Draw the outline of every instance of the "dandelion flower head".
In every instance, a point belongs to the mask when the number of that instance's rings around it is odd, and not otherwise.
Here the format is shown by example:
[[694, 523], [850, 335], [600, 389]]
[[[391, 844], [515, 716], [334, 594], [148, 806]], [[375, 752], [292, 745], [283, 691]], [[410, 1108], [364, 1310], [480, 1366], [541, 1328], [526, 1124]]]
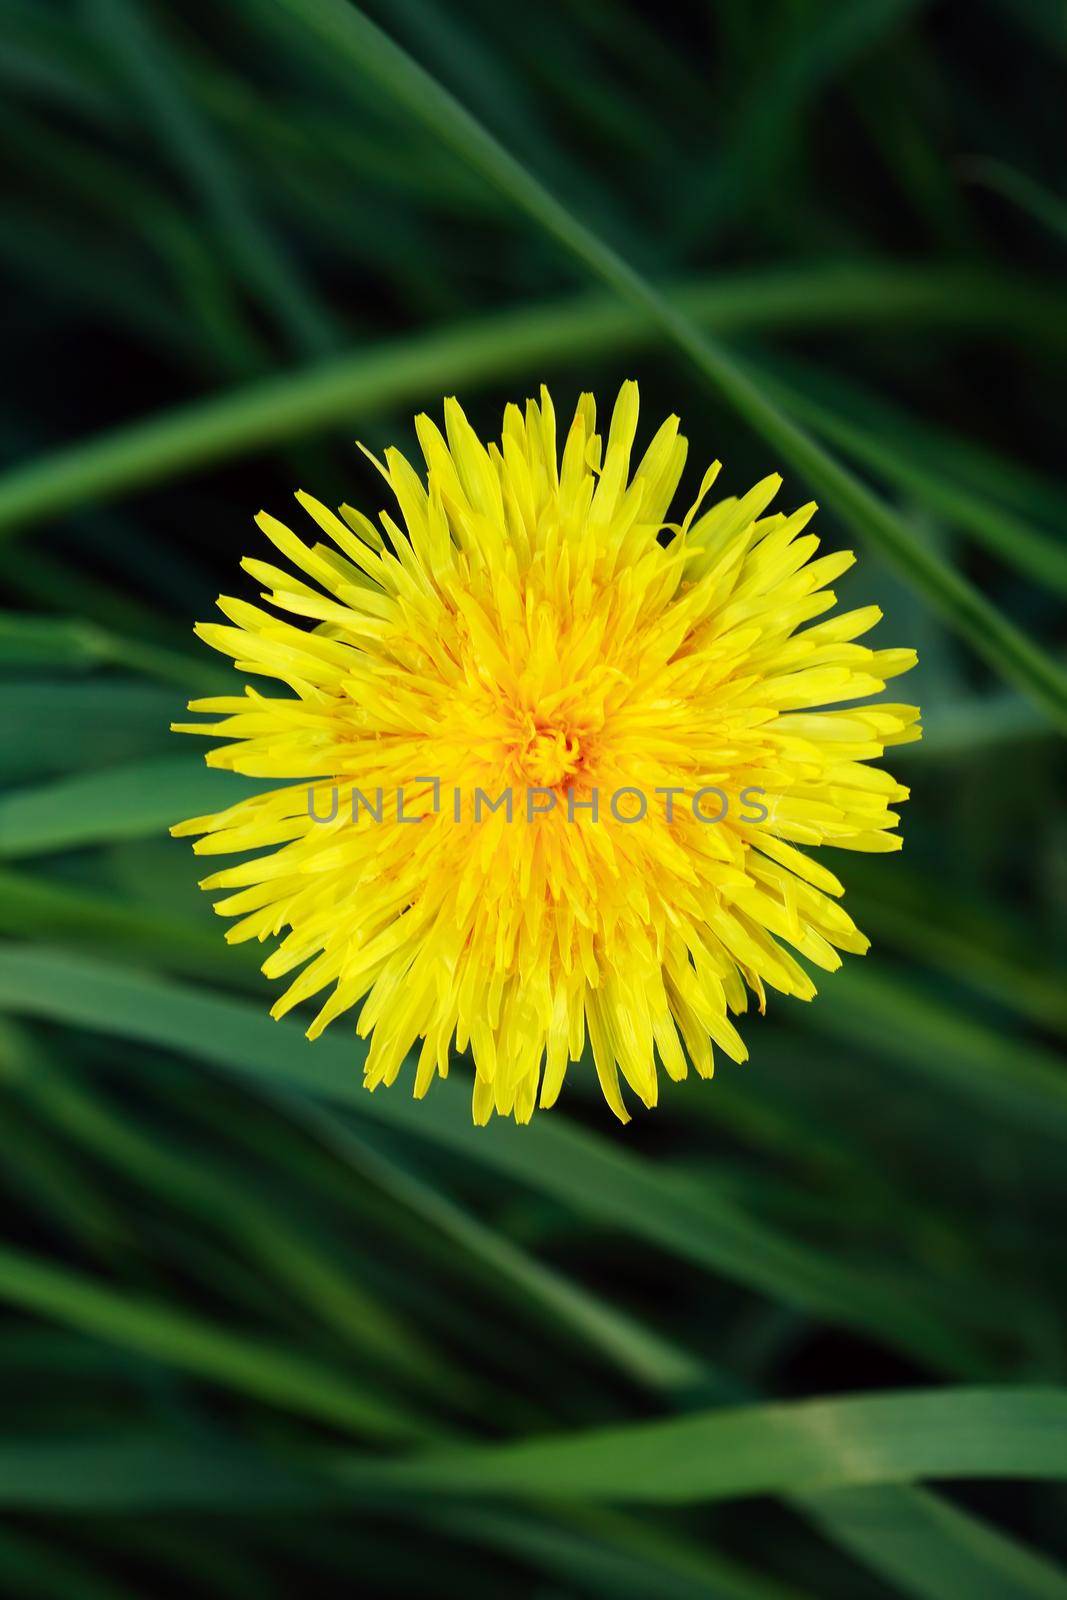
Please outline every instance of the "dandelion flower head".
[[256, 853], [206, 878], [233, 941], [277, 941], [262, 970], [291, 980], [272, 1014], [316, 998], [310, 1038], [347, 1012], [369, 1045], [363, 1070], [370, 1089], [410, 1072], [418, 1097], [466, 1050], [474, 1067], [473, 1118], [505, 1113], [522, 1122], [557, 1100], [568, 1069], [588, 1052], [608, 1106], [625, 1122], [627, 1094], [653, 1107], [660, 1077], [712, 1076], [715, 1047], [737, 1062], [747, 1054], [733, 1019], [772, 990], [808, 1001], [816, 994], [809, 967], [831, 971], [869, 944], [841, 905], [842, 885], [812, 848], [894, 851], [902, 786], [874, 763], [889, 746], [919, 737], [916, 707], [868, 700], [914, 663], [914, 652], [858, 643], [881, 618], [875, 605], [837, 615], [831, 585], [854, 561], [850, 552], [817, 556], [811, 504], [787, 514], [769, 512], [781, 479], [770, 475], [744, 495], [708, 505], [717, 462], [680, 523], [668, 520], [688, 448], [671, 416], [637, 458], [638, 386], [623, 385], [603, 442], [592, 397], [584, 394], [560, 446], [551, 396], [505, 409], [501, 443], [482, 444], [455, 399], [444, 402], [444, 433], [425, 415], [415, 420], [425, 474], [392, 448], [379, 464], [392, 505], [375, 523], [347, 505], [336, 515], [304, 492], [296, 496], [317, 534], [310, 543], [264, 512], [256, 520], [286, 565], [251, 557], [242, 562], [272, 609], [222, 596], [225, 624], [201, 624], [196, 632], [248, 674], [283, 684], [190, 702], [210, 719], [179, 727], [223, 739], [207, 762], [279, 785], [178, 827], [202, 854]]

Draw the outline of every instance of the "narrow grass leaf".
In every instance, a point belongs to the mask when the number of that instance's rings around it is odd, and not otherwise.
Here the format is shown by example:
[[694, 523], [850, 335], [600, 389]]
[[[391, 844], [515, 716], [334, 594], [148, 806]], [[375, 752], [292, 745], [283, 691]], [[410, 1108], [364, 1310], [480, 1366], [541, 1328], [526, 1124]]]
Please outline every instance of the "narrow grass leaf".
[[321, 1363], [256, 1337], [213, 1325], [173, 1306], [136, 1297], [75, 1272], [10, 1248], [0, 1248], [0, 1300], [136, 1351], [199, 1377], [323, 1423], [370, 1437], [392, 1439], [417, 1436], [423, 1429], [404, 1409], [375, 1390], [365, 1389]]
[[761, 367], [761, 383], [796, 416], [807, 422], [816, 434], [836, 445], [846, 455], [983, 545], [1003, 562], [1058, 593], [1067, 595], [1067, 545], [980, 495], [974, 494], [944, 473], [916, 464], [911, 457], [848, 416], [819, 400], [813, 400], [795, 383], [772, 377]]
[[0, 798], [0, 857], [13, 858], [64, 850], [92, 844], [164, 833], [176, 819], [223, 808], [245, 794], [270, 787], [204, 766], [199, 758], [172, 756], [128, 763], [96, 772], [83, 773], [12, 791]]
[[80, 618], [58, 618], [0, 611], [0, 671], [24, 667], [44, 666], [52, 670], [86, 671], [102, 665], [119, 666], [163, 682], [175, 684], [187, 692], [196, 685], [229, 687], [232, 680], [217, 669], [205, 668], [203, 661], [133, 639], [123, 638]]
[[989, 158], [975, 158], [967, 162], [966, 172], [972, 179], [1007, 198], [1063, 242], [1067, 242], [1067, 202], [1052, 193], [1036, 180], [1005, 162]]
[[159, 911], [24, 871], [0, 868], [0, 933], [16, 939], [58, 941], [99, 953], [108, 952], [138, 966], [145, 966], [232, 987], [253, 989], [266, 994], [266, 982], [259, 970], [260, 956], [244, 948], [221, 953], [217, 927], [210, 922], [202, 928]]
[[354, 1488], [376, 1484], [394, 1493], [491, 1497], [546, 1496], [559, 1500], [608, 1500], [655, 1504], [681, 1504], [806, 1489], [818, 1490], [923, 1479], [1067, 1479], [1067, 1388], [958, 1388], [907, 1391], [746, 1407], [501, 1445], [454, 1448], [392, 1462], [352, 1459], [342, 1469], [343, 1481]]
[[[554, 363], [632, 352], [657, 342], [657, 327], [634, 306], [600, 296], [581, 296], [562, 303], [491, 314], [363, 349], [359, 352], [199, 400], [42, 455], [0, 476], [0, 537], [68, 509], [106, 500], [243, 454], [264, 450], [333, 426], [345, 426], [404, 402], [423, 404], [427, 395], [497, 381]], [[1067, 326], [1063, 297], [1041, 285], [932, 268], [920, 271], [898, 264], [864, 267], [831, 263], [814, 269], [776, 270], [690, 283], [671, 292], [669, 298], [685, 316], [721, 332], [922, 322], [971, 328], [1003, 327], [1046, 342]]]
[[170, 722], [181, 717], [185, 701], [179, 693], [133, 679], [41, 680], [22, 675], [11, 679], [0, 678], [0, 724], [5, 732], [0, 748], [0, 777], [7, 784], [83, 769], [105, 767], [173, 748], [168, 732]]
[[718, 1388], [723, 1380], [700, 1360], [537, 1259], [383, 1153], [334, 1114], [288, 1095], [283, 1102], [294, 1120], [307, 1123], [329, 1147], [393, 1201], [407, 1209], [427, 1227], [476, 1259], [557, 1323], [568, 1327], [578, 1338], [632, 1380], [662, 1392]]
[[4, 1437], [0, 1444], [0, 1504], [12, 1511], [46, 1511], [52, 1515], [68, 1513], [142, 1513], [196, 1510], [214, 1513], [244, 1511], [259, 1513], [340, 1506], [346, 1497], [338, 1487], [272, 1464], [266, 1454], [239, 1449], [225, 1439], [210, 1437], [195, 1445], [160, 1433], [123, 1435], [113, 1430], [106, 1438], [62, 1439]]
[[114, 1171], [209, 1227], [222, 1229], [242, 1253], [257, 1260], [264, 1279], [278, 1282], [287, 1295], [381, 1369], [401, 1373], [423, 1386], [445, 1390], [451, 1375], [431, 1348], [411, 1332], [380, 1298], [368, 1291], [320, 1246], [312, 1230], [280, 1214], [274, 1201], [242, 1177], [234, 1178], [220, 1160], [213, 1164], [205, 1152], [193, 1155], [165, 1147], [69, 1075], [47, 1067], [23, 1078], [19, 1090], [63, 1134]]
[[253, 1007], [82, 958], [11, 947], [0, 952], [0, 1006], [178, 1050], [258, 1082], [342, 1101], [360, 1110], [363, 1116], [440, 1144], [564, 1202], [582, 1214], [632, 1234], [706, 1268], [835, 1321], [860, 1327], [942, 1369], [974, 1374], [986, 1369], [985, 1358], [923, 1307], [918, 1298], [881, 1287], [873, 1272], [852, 1268], [759, 1223], [706, 1185], [697, 1193], [636, 1156], [561, 1119], [544, 1119], [527, 1128], [500, 1128], [488, 1136], [471, 1124], [468, 1087], [454, 1077], [435, 1085], [431, 1111], [402, 1093], [368, 1095], [359, 1074], [363, 1044], [322, 1037], [310, 1048], [288, 1021], [274, 1022]]
[[945, 1087], [1025, 1135], [1067, 1140], [1067, 1080], [1060, 1056], [1035, 1044], [1023, 1045], [953, 1005], [939, 1001], [888, 973], [852, 970], [841, 971], [816, 1005], [805, 1009], [799, 1020], [802, 1026], [877, 1054], [889, 1048], [896, 1068], [906, 1068], [923, 1081]]
[[281, 244], [254, 210], [236, 170], [182, 86], [180, 76], [173, 64], [174, 51], [155, 35], [148, 8], [132, 0], [95, 0], [85, 8], [87, 15], [134, 87], [146, 119], [198, 194], [239, 271], [305, 354], [321, 353], [335, 341], [330, 321], [304, 284]]
[[793, 1500], [832, 1540], [878, 1571], [903, 1594], [921, 1600], [1055, 1600], [1067, 1595], [1067, 1572], [979, 1518], [924, 1490], [901, 1485], [794, 1494]]

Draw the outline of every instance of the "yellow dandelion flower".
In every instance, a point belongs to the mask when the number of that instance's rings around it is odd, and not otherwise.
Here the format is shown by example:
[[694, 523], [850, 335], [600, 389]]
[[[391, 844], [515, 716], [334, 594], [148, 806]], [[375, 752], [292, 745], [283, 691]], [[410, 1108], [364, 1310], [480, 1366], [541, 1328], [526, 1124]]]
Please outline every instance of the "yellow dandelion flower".
[[559, 456], [551, 397], [505, 409], [501, 445], [481, 443], [455, 399], [444, 402], [445, 434], [425, 415], [415, 420], [426, 476], [392, 448], [378, 464], [399, 510], [374, 523], [347, 505], [336, 515], [304, 492], [296, 499], [326, 539], [309, 545], [266, 512], [256, 520], [290, 566], [244, 560], [274, 611], [223, 596], [224, 624], [200, 624], [197, 633], [245, 672], [281, 681], [289, 692], [193, 700], [189, 708], [220, 719], [179, 728], [230, 740], [207, 755], [210, 764], [285, 785], [176, 827], [203, 854], [258, 853], [205, 879], [235, 941], [281, 939], [262, 967], [271, 979], [297, 972], [272, 1014], [329, 991], [308, 1036], [357, 1005], [367, 1087], [393, 1082], [418, 1043], [413, 1092], [421, 1097], [456, 1049], [473, 1057], [475, 1121], [551, 1106], [587, 1040], [607, 1104], [625, 1122], [622, 1080], [647, 1107], [656, 1104], [658, 1065], [673, 1079], [713, 1073], [713, 1044], [740, 1062], [747, 1052], [731, 1019], [768, 988], [810, 1000], [816, 986], [793, 952], [829, 972], [869, 944], [839, 903], [840, 881], [800, 847], [830, 845], [869, 852], [897, 849], [895, 804], [909, 792], [871, 762], [888, 746], [919, 737], [916, 707], [858, 704], [915, 663], [914, 652], [857, 643], [881, 617], [874, 605], [827, 618], [851, 552], [816, 557], [810, 504], [788, 515], [768, 513], [779, 477], [703, 510], [718, 463], [680, 524], [666, 521], [687, 453], [675, 416], [664, 422], [630, 475], [639, 408], [636, 384], [623, 385], [603, 445], [591, 396], [583, 395]]

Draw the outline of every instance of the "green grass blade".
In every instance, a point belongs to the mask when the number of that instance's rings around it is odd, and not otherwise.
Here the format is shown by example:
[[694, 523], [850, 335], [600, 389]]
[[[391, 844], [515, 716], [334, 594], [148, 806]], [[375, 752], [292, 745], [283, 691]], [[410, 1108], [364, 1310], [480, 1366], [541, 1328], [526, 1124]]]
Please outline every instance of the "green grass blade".
[[253, 952], [224, 951], [217, 926], [199, 927], [157, 911], [27, 873], [0, 868], [0, 933], [23, 940], [59, 941], [99, 953], [105, 950], [132, 963], [235, 987], [249, 987], [266, 994], [266, 981], [259, 972], [260, 957]]
[[[4, 1150], [4, 1185], [32, 1215], [45, 1218], [50, 1226], [96, 1257], [113, 1264], [132, 1247], [128, 1225], [114, 1201], [80, 1169], [78, 1162], [32, 1119], [21, 1112], [6, 1094], [0, 1109], [0, 1134]], [[0, 1042], [0, 1057], [5, 1078], [11, 1071], [8, 1038]]]
[[404, 1207], [451, 1244], [473, 1256], [554, 1321], [564, 1325], [629, 1378], [664, 1393], [721, 1386], [722, 1380], [698, 1359], [541, 1262], [380, 1151], [335, 1116], [287, 1097], [285, 1102], [295, 1120], [308, 1123], [330, 1148], [378, 1187], [391, 1201]]
[[279, 1281], [287, 1294], [380, 1368], [405, 1374], [425, 1386], [438, 1384], [444, 1392], [446, 1375], [436, 1355], [320, 1246], [311, 1230], [279, 1214], [276, 1204], [245, 1180], [232, 1177], [223, 1165], [166, 1148], [68, 1075], [44, 1067], [22, 1079], [20, 1090], [63, 1134], [102, 1163], [207, 1226], [223, 1229], [244, 1255], [256, 1259], [265, 1278]]
[[866, 1052], [883, 1053], [888, 1049], [896, 1068], [913, 1072], [919, 1080], [945, 1087], [1026, 1136], [1067, 1140], [1067, 1079], [1060, 1056], [1054, 1051], [1004, 1035], [953, 1005], [941, 1002], [886, 971], [859, 970], [854, 966], [841, 970], [816, 1003], [799, 1014], [798, 1023], [825, 1036], [844, 1040]]
[[308, 291], [281, 245], [253, 209], [242, 184], [227, 155], [184, 91], [172, 61], [173, 53], [155, 34], [147, 9], [133, 0], [95, 0], [86, 10], [95, 28], [133, 85], [146, 120], [199, 196], [220, 237], [226, 242], [237, 269], [305, 354], [321, 353], [335, 343], [331, 322]]
[[806, 1600], [806, 1595], [793, 1586], [754, 1573], [713, 1550], [709, 1541], [683, 1540], [676, 1535], [665, 1537], [646, 1524], [617, 1515], [591, 1513], [587, 1508], [569, 1508], [565, 1517], [557, 1507], [555, 1519], [495, 1506], [451, 1506], [445, 1516], [430, 1517], [431, 1522], [454, 1535], [468, 1536], [479, 1545], [501, 1551], [536, 1565], [569, 1589], [575, 1584], [623, 1600], [757, 1600]]
[[323, 1364], [249, 1334], [236, 1333], [197, 1318], [180, 1309], [118, 1291], [88, 1277], [12, 1249], [0, 1248], [0, 1300], [163, 1362], [191, 1374], [331, 1426], [375, 1438], [393, 1439], [418, 1436], [424, 1429], [398, 1405], [375, 1390], [365, 1389]]
[[198, 688], [231, 688], [232, 680], [217, 669], [206, 669], [199, 659], [121, 636], [79, 618], [59, 618], [0, 611], [0, 672], [16, 666], [44, 666], [54, 670], [87, 671], [99, 665], [118, 666], [165, 683], [176, 684], [189, 693]]
[[1041, 1027], [1067, 1034], [1067, 995], [1055, 957], [1032, 933], [1024, 919], [1011, 919], [991, 901], [975, 896], [947, 895], [931, 906], [926, 878], [902, 868], [889, 880], [873, 873], [868, 874], [861, 868], [850, 875], [848, 904], [859, 925], [879, 942], [888, 941], [899, 955], [918, 960], [925, 969], [941, 971], [952, 983], [962, 982]]
[[924, 707], [923, 740], [893, 750], [894, 761], [907, 763], [945, 760], [965, 756], [993, 745], [1008, 745], [1041, 737], [1048, 729], [1048, 724], [1033, 704], [1010, 691], [992, 694], [974, 695], [965, 700], [943, 701], [932, 706], [927, 717]]
[[40, 608], [53, 617], [58, 613], [92, 622], [106, 633], [157, 645], [163, 640], [179, 653], [189, 644], [189, 633], [186, 617], [169, 619], [140, 600], [91, 575], [83, 565], [75, 566], [40, 547], [15, 549], [11, 544], [0, 544], [0, 583], [25, 606]]
[[174, 749], [168, 726], [183, 713], [185, 700], [178, 692], [130, 678], [38, 680], [24, 674], [12, 679], [0, 678], [0, 724], [5, 732], [0, 748], [0, 773], [5, 785], [92, 768], [98, 769]]
[[949, 476], [920, 465], [893, 445], [827, 404], [809, 398], [797, 384], [771, 376], [760, 367], [760, 382], [794, 414], [805, 421], [817, 434], [835, 444], [846, 456], [862, 465], [992, 551], [1003, 561], [1059, 594], [1067, 594], [1067, 545], [1008, 511], [952, 481]]
[[[631, 305], [590, 295], [558, 304], [493, 314], [411, 336], [189, 404], [43, 455], [0, 476], [0, 536], [75, 507], [112, 498], [177, 475], [309, 435], [328, 426], [345, 426], [400, 403], [425, 403], [427, 394], [451, 392], [557, 363], [646, 348], [657, 341], [656, 327]], [[1048, 341], [1067, 323], [1061, 297], [1039, 286], [930, 267], [921, 271], [903, 266], [831, 266], [747, 274], [682, 285], [670, 298], [686, 316], [722, 332], [918, 321], [965, 327], [1003, 326]]]
[[919, 543], [905, 521], [774, 404], [727, 353], [563, 205], [429, 74], [346, 0], [278, 0], [389, 95], [432, 135], [444, 141], [592, 274], [638, 307], [676, 350], [686, 357], [709, 386], [812, 484], [851, 529], [870, 541], [906, 580], [997, 671], [1040, 704], [1058, 726], [1067, 729], [1067, 674], [957, 571]]
[[502, 1445], [451, 1448], [396, 1462], [350, 1460], [342, 1470], [343, 1482], [356, 1489], [376, 1485], [406, 1495], [548, 1496], [554, 1499], [679, 1504], [787, 1492], [802, 1487], [825, 1489], [929, 1479], [1067, 1479], [1067, 1389], [1030, 1387], [962, 1388], [909, 1391], [739, 1408]]
[[[992, 501], [996, 506], [1008, 508], [1048, 530], [1059, 528], [1067, 518], [1067, 491], [1033, 465], [992, 451], [988, 442], [976, 440], [940, 423], [928, 414], [913, 415], [898, 401], [808, 359], [803, 362], [776, 354], [772, 369], [786, 377], [794, 391], [803, 393], [814, 402], [825, 401], [839, 416], [852, 418], [872, 437], [893, 441], [900, 456], [925, 469], [928, 476], [942, 475], [954, 487], [963, 487], [973, 501]], [[1055, 341], [1056, 329], [1050, 328], [1050, 335]]]
[[1062, 241], [1067, 243], [1067, 202], [1050, 192], [1034, 179], [1005, 162], [988, 158], [975, 158], [967, 162], [967, 174], [974, 180], [1007, 198]]
[[162, 835], [174, 821], [231, 805], [241, 795], [270, 787], [243, 780], [235, 783], [232, 775], [206, 767], [195, 757], [171, 755], [81, 774], [17, 790], [0, 797], [0, 857], [12, 858], [155, 834]]
[[1058, 1600], [1067, 1594], [1067, 1572], [981, 1520], [927, 1491], [901, 1486], [800, 1493], [792, 1498], [831, 1539], [877, 1570], [903, 1594], [921, 1600]]
[[[329, 1471], [330, 1457], [320, 1461], [316, 1475], [274, 1466], [263, 1452], [253, 1456], [216, 1437], [195, 1445], [161, 1436], [142, 1435], [123, 1439], [60, 1441], [6, 1439], [0, 1447], [0, 1503], [10, 1510], [81, 1513], [197, 1510], [263, 1513], [359, 1504], [369, 1476], [341, 1463], [341, 1471]], [[878, 1490], [850, 1488], [805, 1493], [806, 1501], [821, 1508], [840, 1501], [851, 1524], [850, 1544], [864, 1561], [874, 1548], [892, 1544], [890, 1528], [901, 1530], [902, 1543], [890, 1549], [884, 1571], [902, 1584], [903, 1592], [928, 1600], [955, 1600], [963, 1593], [981, 1600], [1049, 1600], [1063, 1592], [1061, 1575], [1039, 1558], [923, 1492], [892, 1486]], [[480, 1540], [509, 1543], [545, 1565], [574, 1559], [575, 1533], [545, 1525], [516, 1525], [516, 1516], [484, 1505], [475, 1512], [460, 1506], [448, 1514]], [[685, 1562], [648, 1530], [633, 1542], [636, 1570], [657, 1584], [656, 1594], [685, 1596], [690, 1590], [670, 1588], [671, 1581], [727, 1582], [702, 1548]], [[916, 1401], [941, 1398], [903, 1396], [882, 1437], [867, 1428], [859, 1471], [877, 1472], [891, 1452], [886, 1446], [896, 1418], [903, 1424], [915, 1417]], [[927, 1537], [947, 1534], [952, 1554], [968, 1562], [962, 1570], [976, 1587], [952, 1588], [942, 1566], [915, 1573], [930, 1551]], [[797, 1600], [795, 1593], [764, 1579], [744, 1588], [735, 1573], [722, 1593], [735, 1600]], [[854, 1434], [860, 1419], [847, 1411], [871, 1401], [806, 1402], [798, 1432], [832, 1408], [832, 1423], [846, 1417]], [[941, 1410], [977, 1412], [975, 1391], [958, 1391]], [[988, 1442], [1019, 1445], [1018, 1413]], [[921, 1467], [930, 1468], [926, 1436], [911, 1442]], [[745, 1412], [709, 1418], [735, 1427]], [[875, 1526], [856, 1527], [865, 1502]], [[968, 1439], [970, 1469], [983, 1453]], [[711, 1460], [707, 1465], [725, 1476], [730, 1462]], [[628, 1552], [630, 1539], [612, 1536], [611, 1544]], [[822, 1457], [834, 1455], [834, 1438], [824, 1440]], [[1014, 1391], [1015, 1398], [1029, 1402], [1034, 1392]], [[886, 1470], [900, 1471], [899, 1459], [886, 1462]], [[884, 1455], [872, 1460], [874, 1443], [882, 1445]], [[897, 1396], [875, 1398], [886, 1409]], [[542, 1538], [550, 1542], [549, 1550], [533, 1548]], [[750, 1455], [743, 1464], [758, 1476]], [[715, 1596], [716, 1589], [706, 1587], [696, 1592]], [[714, 1490], [727, 1495], [720, 1477]], [[989, 1420], [988, 1396], [982, 1414]]]
[[297, 1510], [341, 1505], [345, 1497], [338, 1487], [272, 1464], [264, 1451], [253, 1455], [215, 1437], [196, 1445], [159, 1435], [144, 1434], [125, 1437], [111, 1433], [106, 1439], [56, 1440], [5, 1437], [0, 1443], [0, 1504], [10, 1510], [47, 1511], [51, 1514], [98, 1512], [144, 1513], [189, 1510], [212, 1512]]
[[0, 612], [0, 669], [9, 670], [13, 667], [30, 667], [47, 663], [57, 670], [86, 671], [106, 659], [102, 633], [93, 625], [77, 619], [56, 619], [49, 617], [35, 617], [13, 612]]
[[580, 1214], [622, 1229], [703, 1267], [835, 1321], [861, 1327], [943, 1369], [971, 1373], [987, 1369], [984, 1359], [912, 1296], [881, 1288], [870, 1271], [857, 1271], [755, 1221], [707, 1185], [696, 1192], [637, 1157], [558, 1118], [543, 1118], [529, 1128], [496, 1128], [488, 1138], [471, 1124], [468, 1087], [454, 1078], [436, 1084], [429, 1109], [400, 1092], [368, 1095], [358, 1075], [364, 1045], [337, 1037], [306, 1045], [297, 1026], [272, 1020], [256, 1008], [81, 958], [10, 948], [0, 952], [0, 1006], [175, 1049], [260, 1083], [341, 1101], [359, 1109], [366, 1118], [426, 1138], [563, 1202]]

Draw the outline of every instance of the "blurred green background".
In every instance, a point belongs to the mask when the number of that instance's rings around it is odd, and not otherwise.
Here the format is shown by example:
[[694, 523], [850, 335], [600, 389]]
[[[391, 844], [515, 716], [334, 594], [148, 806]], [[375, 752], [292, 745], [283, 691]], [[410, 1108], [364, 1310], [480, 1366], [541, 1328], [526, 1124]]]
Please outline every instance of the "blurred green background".
[[[4, 382], [0, 487], [0, 769], [0, 1197], [0, 1592], [14, 1596], [290, 1596], [315, 1583], [326, 1594], [855, 1600], [1067, 1595], [1064, 1218], [1067, 1143], [1063, 614], [1067, 582], [1063, 435], [1067, 238], [1061, 129], [1067, 14], [1060, 0], [723, 0], [642, 8], [633, 0], [564, 0], [546, 7], [402, 0], [367, 8], [406, 53], [395, 54], [347, 0], [238, 0], [208, 9], [149, 0], [0, 5]], [[880, 643], [917, 645], [922, 663], [897, 696], [923, 703], [928, 738], [892, 756], [911, 788], [903, 857], [834, 860], [874, 952], [746, 1027], [751, 1063], [675, 1087], [623, 1132], [573, 1068], [559, 1109], [526, 1128], [471, 1129], [463, 1068], [416, 1106], [402, 1088], [366, 1097], [350, 1026], [307, 1046], [298, 1021], [273, 1025], [254, 952], [225, 948], [190, 854], [165, 828], [242, 790], [166, 732], [186, 697], [237, 681], [190, 633], [260, 541], [250, 519], [262, 505], [284, 518], [293, 488], [378, 509], [381, 489], [351, 442], [413, 444], [411, 415], [455, 391], [484, 435], [497, 431], [502, 405], [550, 382], [561, 414], [589, 387], [606, 405], [625, 376], [640, 378], [645, 430], [676, 409], [692, 445], [688, 490], [719, 455], [725, 494], [781, 468], [786, 506], [818, 497], [823, 540], [860, 549], [841, 601], [883, 605]]]

